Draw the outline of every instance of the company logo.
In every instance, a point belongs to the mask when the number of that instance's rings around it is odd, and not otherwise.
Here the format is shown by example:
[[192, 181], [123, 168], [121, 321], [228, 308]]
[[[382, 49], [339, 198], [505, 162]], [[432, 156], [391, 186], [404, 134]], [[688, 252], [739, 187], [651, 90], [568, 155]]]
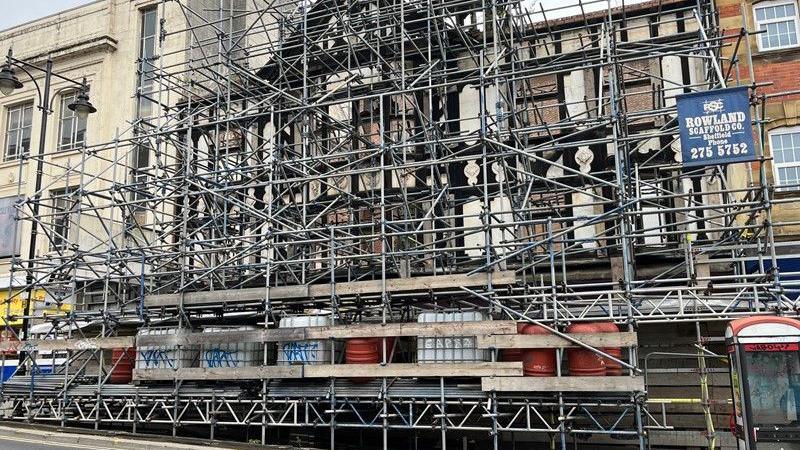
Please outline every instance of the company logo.
[[718, 113], [724, 110], [724, 103], [721, 98], [714, 100], [708, 100], [704, 101], [703, 106], [703, 110], [704, 114]]

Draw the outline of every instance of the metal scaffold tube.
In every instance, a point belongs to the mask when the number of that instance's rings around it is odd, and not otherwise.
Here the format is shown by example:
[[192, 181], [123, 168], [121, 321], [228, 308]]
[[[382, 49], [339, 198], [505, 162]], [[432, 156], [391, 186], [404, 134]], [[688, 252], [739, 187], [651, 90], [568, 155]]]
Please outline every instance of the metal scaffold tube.
[[[361, 440], [363, 449], [425, 446], [473, 448], [472, 439], [488, 439], [495, 450], [533, 441], [562, 449], [620, 442], [644, 450], [654, 426], [640, 365], [645, 357], [636, 334], [647, 328], [691, 326], [699, 339], [700, 325], [752, 314], [795, 314], [798, 304], [778, 267], [774, 202], [765, 170], [763, 98], [754, 84], [751, 95], [761, 147], [754, 162], [696, 167], [683, 162], [675, 96], [740, 84], [739, 61], [720, 57], [735, 37], [721, 33], [711, 1], [660, 0], [641, 3], [572, 0], [557, 3], [523, 0], [162, 0], [157, 4], [153, 52], [137, 61], [136, 117], [108, 142], [83, 145], [78, 169], [56, 163], [47, 147], [26, 158], [42, 167], [36, 195], [17, 203], [17, 219], [33, 229], [28, 255], [13, 258], [11, 277], [24, 278], [24, 286], [9, 287], [8, 298], [41, 292], [73, 309], [48, 315], [46, 322], [26, 309], [17, 374], [0, 385], [4, 418], [173, 434], [208, 433], [209, 439], [245, 439], [263, 444], [288, 442], [334, 449]], [[703, 348], [699, 349], [708, 444], [716, 444]], [[601, 374], [581, 375], [579, 356], [598, 362]], [[113, 382], [130, 350], [132, 380]], [[47, 194], [69, 185], [67, 209]], [[610, 324], [616, 333], [571, 331], [599, 323]], [[62, 362], [44, 375], [33, 369], [46, 357]], [[12, 344], [0, 341], [3, 368]]]

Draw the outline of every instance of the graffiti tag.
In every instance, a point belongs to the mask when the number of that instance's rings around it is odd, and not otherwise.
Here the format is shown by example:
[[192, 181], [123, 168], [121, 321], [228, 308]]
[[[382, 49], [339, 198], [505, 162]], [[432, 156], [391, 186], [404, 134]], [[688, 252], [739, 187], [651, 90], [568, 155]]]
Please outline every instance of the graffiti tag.
[[319, 343], [317, 342], [288, 342], [283, 344], [282, 349], [286, 361], [293, 362], [300, 362], [304, 363], [313, 361], [317, 361], [317, 354]]
[[20, 350], [24, 352], [34, 352], [38, 350], [38, 346], [35, 342], [27, 341], [21, 346]]
[[174, 368], [174, 359], [168, 350], [155, 348], [156, 349], [140, 350], [139, 352], [146, 368], [157, 368], [162, 366], [166, 366], [170, 368]]
[[91, 350], [96, 349], [99, 347], [97, 345], [94, 341], [90, 340], [78, 340], [75, 344], [75, 349], [80, 350]]
[[204, 358], [209, 368], [222, 367], [237, 367], [239, 362], [238, 360], [236, 351], [229, 351], [218, 348], [213, 348], [204, 352]]

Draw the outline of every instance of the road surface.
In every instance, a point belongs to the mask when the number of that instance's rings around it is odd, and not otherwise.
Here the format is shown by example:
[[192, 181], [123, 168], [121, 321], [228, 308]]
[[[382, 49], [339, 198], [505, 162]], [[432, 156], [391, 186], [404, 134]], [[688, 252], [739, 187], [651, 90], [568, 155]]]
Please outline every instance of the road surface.
[[62, 430], [56, 429], [21, 427], [12, 427], [5, 425], [0, 425], [0, 450], [227, 450], [233, 450], [233, 446], [229, 447], [216, 445], [211, 446], [207, 445], [196, 445], [173, 442], [161, 441], [156, 438], [146, 439], [133, 439], [129, 437], [73, 433]]
[[48, 444], [39, 439], [35, 439], [16, 437], [0, 436], [0, 449], [7, 450], [92, 450], [113, 450], [110, 448], [97, 447], [91, 446], [66, 446], [62, 444]]

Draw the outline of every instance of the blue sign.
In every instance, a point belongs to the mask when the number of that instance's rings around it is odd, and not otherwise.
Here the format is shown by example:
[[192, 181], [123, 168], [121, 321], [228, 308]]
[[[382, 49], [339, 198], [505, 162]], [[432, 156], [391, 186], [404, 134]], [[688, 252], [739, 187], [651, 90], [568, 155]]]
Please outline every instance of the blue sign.
[[726, 164], [756, 160], [750, 113], [749, 87], [743, 86], [730, 88], [684, 94], [676, 96], [683, 166], [694, 166]]

